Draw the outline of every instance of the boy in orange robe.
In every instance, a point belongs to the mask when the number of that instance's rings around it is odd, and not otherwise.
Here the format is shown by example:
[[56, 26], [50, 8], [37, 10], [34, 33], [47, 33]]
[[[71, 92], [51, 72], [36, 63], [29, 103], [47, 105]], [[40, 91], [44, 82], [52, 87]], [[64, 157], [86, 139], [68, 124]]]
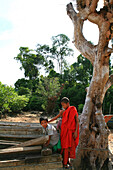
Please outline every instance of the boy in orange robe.
[[61, 104], [63, 108], [64, 109], [65, 109], [64, 111], [60, 111], [60, 112], [56, 117], [49, 121], [50, 122], [57, 119], [58, 117], [62, 117], [61, 134], [61, 145], [63, 156], [63, 165], [65, 169], [69, 168], [67, 167], [68, 161], [70, 165], [69, 158], [75, 159], [75, 154], [76, 148], [78, 144], [79, 140], [79, 127], [78, 114], [76, 108], [74, 106], [70, 106], [69, 101], [69, 99], [65, 97], [61, 99]]

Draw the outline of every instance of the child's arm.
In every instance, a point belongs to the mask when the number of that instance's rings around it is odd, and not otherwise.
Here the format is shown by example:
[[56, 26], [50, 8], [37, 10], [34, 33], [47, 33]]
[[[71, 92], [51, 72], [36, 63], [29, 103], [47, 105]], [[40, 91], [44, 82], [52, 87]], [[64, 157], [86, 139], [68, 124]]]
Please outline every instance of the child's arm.
[[57, 120], [57, 118], [62, 117], [64, 110], [60, 110], [59, 114], [53, 118], [49, 121], [47, 122], [49, 123], [55, 120]]
[[77, 114], [75, 116], [76, 127], [75, 134], [74, 132], [73, 136], [75, 140], [77, 136], [78, 127], [79, 123], [79, 120]]
[[48, 146], [50, 143], [51, 136], [49, 136], [49, 140], [45, 143], [45, 146]]

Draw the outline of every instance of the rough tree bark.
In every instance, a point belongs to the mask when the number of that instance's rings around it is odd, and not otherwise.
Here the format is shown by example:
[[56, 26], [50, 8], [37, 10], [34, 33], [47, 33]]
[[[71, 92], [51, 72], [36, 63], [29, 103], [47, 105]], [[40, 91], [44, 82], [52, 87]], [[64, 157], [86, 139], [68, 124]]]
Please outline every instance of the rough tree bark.
[[[107, 170], [108, 154], [108, 137], [109, 131], [106, 126], [102, 112], [102, 105], [105, 94], [107, 90], [113, 83], [113, 75], [109, 76], [109, 60], [110, 56], [113, 51], [113, 49], [108, 47], [109, 42], [113, 37], [113, 0], [106, 0], [104, 3], [104, 7], [98, 11], [96, 10], [99, 0], [76, 0], [77, 6], [77, 12], [73, 7], [72, 3], [67, 5], [67, 14], [71, 19], [73, 23], [74, 27], [74, 41], [75, 46], [81, 53], [85, 57], [92, 63], [93, 67], [93, 76], [89, 88], [87, 89], [87, 93], [84, 107], [81, 115], [80, 122], [80, 140], [78, 148], [77, 157], [75, 163], [75, 170], [98, 170], [103, 169]], [[99, 31], [99, 40], [96, 46], [92, 44], [86, 40], [83, 34], [83, 25], [85, 20], [88, 20], [93, 23], [98, 25]]]

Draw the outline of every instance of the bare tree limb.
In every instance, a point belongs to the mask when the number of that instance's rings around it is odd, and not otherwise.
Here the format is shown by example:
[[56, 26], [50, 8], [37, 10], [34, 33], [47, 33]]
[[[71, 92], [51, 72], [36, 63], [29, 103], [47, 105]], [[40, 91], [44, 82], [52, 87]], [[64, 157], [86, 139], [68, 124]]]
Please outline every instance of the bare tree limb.
[[100, 56], [104, 56], [102, 54], [104, 50], [105, 47], [108, 47], [108, 41], [106, 41], [107, 39], [107, 32], [109, 31], [110, 23], [109, 21], [105, 21], [104, 17], [96, 12], [94, 13], [89, 14], [88, 19], [89, 21], [93, 23], [98, 25], [100, 33], [99, 35], [98, 48], [97, 54], [98, 58], [96, 58], [100, 61], [103, 61], [100, 59], [104, 59]]
[[93, 23], [98, 25], [99, 29], [104, 21], [104, 18], [96, 12], [93, 13], [89, 14], [88, 16], [88, 20]]
[[76, 0], [77, 4], [77, 8], [80, 12], [81, 9], [84, 9], [88, 7], [89, 9], [90, 7], [90, 12], [94, 12], [96, 10], [97, 4], [99, 0]]
[[90, 8], [90, 12], [95, 12], [97, 5], [97, 4], [99, 0], [92, 0]]
[[109, 31], [110, 23], [108, 22], [103, 22], [100, 29], [100, 32], [98, 46], [98, 51], [97, 55], [98, 55], [100, 61], [100, 58], [103, 59], [101, 56], [102, 56], [103, 51], [105, 47], [108, 47], [107, 34], [108, 29]]
[[[84, 38], [82, 30], [83, 28], [83, 24], [84, 20], [82, 19], [85, 19], [81, 17], [80, 14], [77, 14], [74, 9], [72, 3], [71, 3], [67, 5], [67, 13], [68, 15], [71, 19], [74, 25], [74, 38], [75, 38], [73, 42], [74, 42], [76, 48], [80, 51], [82, 55], [88, 59], [92, 64], [93, 65], [96, 54], [96, 47], [89, 42]], [[87, 13], [86, 14], [87, 16]], [[84, 18], [84, 15], [83, 16]]]

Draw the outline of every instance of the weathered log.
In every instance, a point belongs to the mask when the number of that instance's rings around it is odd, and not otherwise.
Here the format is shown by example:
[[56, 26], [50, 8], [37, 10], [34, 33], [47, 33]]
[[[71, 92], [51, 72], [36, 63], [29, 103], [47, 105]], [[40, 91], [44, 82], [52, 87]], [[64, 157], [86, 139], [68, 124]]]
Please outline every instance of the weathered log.
[[22, 131], [20, 130], [25, 131], [35, 131], [42, 130], [42, 126], [39, 126], [35, 127], [37, 126], [33, 127], [28, 127], [24, 126], [26, 127], [22, 126], [18, 126], [14, 125], [15, 126], [10, 126], [4, 125], [6, 126], [0, 126], [0, 131], [12, 131], [10, 130], [15, 131]]
[[[12, 126], [25, 127], [41, 127], [40, 123], [32, 123], [18, 122], [8, 122], [0, 121], [0, 126]], [[54, 127], [55, 126], [57, 125], [53, 123]]]
[[42, 135], [43, 133], [44, 132], [39, 130], [35, 131], [36, 130], [32, 131], [26, 131], [22, 130], [18, 131], [11, 129], [13, 130], [7, 131], [4, 130], [0, 131], [1, 136], [2, 134], [9, 135], [37, 135], [35, 136], [39, 135]]
[[0, 126], [10, 126], [14, 127], [12, 126], [25, 127], [40, 127], [42, 126], [38, 123], [32, 123], [18, 122], [8, 122], [0, 121]]
[[22, 142], [12, 141], [4, 140], [0, 140], [0, 145], [15, 145], [16, 147], [16, 145], [21, 143]]
[[[16, 145], [16, 147], [22, 147], [36, 145], [42, 145], [48, 141], [49, 140], [49, 136], [47, 135], [48, 136], [43, 136], [39, 138], [30, 140], [25, 142], [23, 142], [20, 144]], [[12, 146], [11, 148], [13, 148]]]
[[38, 123], [32, 123], [18, 122], [8, 122], [0, 121], [0, 126], [14, 126], [27, 127], [39, 127], [42, 126]]
[[58, 162], [62, 162], [62, 156], [59, 154], [53, 154], [55, 155], [45, 156], [40, 156], [42, 155], [26, 157], [25, 158], [21, 160], [22, 159], [18, 160], [20, 159], [16, 160], [12, 160], [0, 161], [0, 169], [4, 167], [4, 168], [7, 167], [25, 165], [40, 164], [51, 163], [51, 162], [53, 163]]
[[24, 170], [29, 170], [27, 169], [32, 170], [53, 170], [51, 169], [56, 170], [54, 169], [62, 170], [61, 166], [62, 168], [62, 162], [50, 162], [52, 163], [48, 163], [44, 164], [46, 163], [40, 164], [34, 164], [28, 165], [30, 164], [26, 165], [13, 166], [9, 167], [3, 167], [2, 170], [21, 170], [19, 169]]
[[0, 154], [4, 155], [2, 154], [8, 154], [22, 152], [27, 152], [39, 150], [41, 151], [42, 147], [40, 146], [35, 146], [33, 147], [19, 147], [4, 149], [0, 149]]
[[18, 139], [16, 138], [21, 139], [32, 139], [37, 138], [42, 136], [44, 135], [37, 135], [39, 134], [35, 135], [30, 134], [32, 135], [24, 135], [18, 134], [20, 135], [12, 134], [14, 135], [10, 134], [0, 134], [0, 138], [11, 138], [15, 139], [13, 138]]

